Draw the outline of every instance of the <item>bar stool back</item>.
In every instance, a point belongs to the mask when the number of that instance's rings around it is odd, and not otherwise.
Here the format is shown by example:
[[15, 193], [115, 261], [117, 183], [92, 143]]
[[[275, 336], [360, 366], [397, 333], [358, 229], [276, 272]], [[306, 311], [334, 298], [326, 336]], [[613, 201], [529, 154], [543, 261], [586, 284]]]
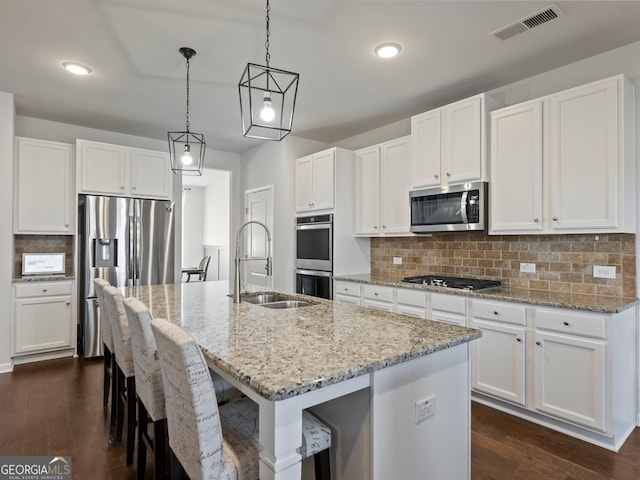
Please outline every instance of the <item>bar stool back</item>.
[[94, 286], [100, 309], [100, 328], [103, 344], [104, 361], [103, 374], [104, 378], [103, 393], [103, 405], [107, 406], [109, 398], [109, 391], [111, 386], [111, 416], [110, 421], [111, 425], [115, 425], [117, 412], [117, 395], [116, 380], [112, 381], [115, 362], [113, 354], [113, 345], [112, 330], [106, 309], [106, 302], [104, 297], [103, 288], [111, 285], [108, 281], [100, 278], [94, 278]]

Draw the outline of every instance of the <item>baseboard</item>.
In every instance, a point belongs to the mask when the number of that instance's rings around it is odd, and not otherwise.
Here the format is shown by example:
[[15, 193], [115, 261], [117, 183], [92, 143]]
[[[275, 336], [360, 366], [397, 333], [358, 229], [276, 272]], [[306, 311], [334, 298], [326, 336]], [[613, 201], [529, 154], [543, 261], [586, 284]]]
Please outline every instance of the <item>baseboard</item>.
[[66, 357], [73, 357], [76, 352], [72, 349], [67, 349], [56, 351], [26, 355], [14, 356], [13, 361], [14, 365], [18, 365], [28, 363], [39, 361], [48, 360]]
[[13, 363], [3, 363], [5, 364], [0, 364], [0, 374], [5, 373], [11, 373], [13, 370]]

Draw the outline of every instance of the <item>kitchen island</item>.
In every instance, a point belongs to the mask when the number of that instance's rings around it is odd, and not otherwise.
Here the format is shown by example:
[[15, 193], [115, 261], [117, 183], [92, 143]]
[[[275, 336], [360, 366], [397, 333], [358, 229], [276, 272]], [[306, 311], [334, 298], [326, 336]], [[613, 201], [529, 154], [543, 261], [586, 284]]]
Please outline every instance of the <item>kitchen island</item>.
[[[228, 296], [228, 282], [200, 282], [196, 283], [132, 287], [124, 290], [125, 296], [135, 296], [148, 305], [154, 316], [168, 319], [182, 326], [196, 338], [210, 367], [236, 386], [260, 406], [260, 479], [301, 479], [300, 447], [302, 410], [320, 406], [323, 418], [339, 432], [334, 440], [336, 478], [387, 480], [391, 478], [416, 479], [436, 478], [470, 479], [470, 427], [469, 342], [481, 335], [478, 330], [371, 310], [312, 297], [290, 295], [315, 303], [305, 307], [275, 310], [248, 303], [234, 304]], [[341, 398], [363, 391], [367, 392], [366, 411], [335, 412]], [[353, 469], [345, 474], [345, 465], [354, 465], [354, 454], [361, 474], [355, 478]], [[345, 414], [359, 420], [349, 425], [338, 424]]]

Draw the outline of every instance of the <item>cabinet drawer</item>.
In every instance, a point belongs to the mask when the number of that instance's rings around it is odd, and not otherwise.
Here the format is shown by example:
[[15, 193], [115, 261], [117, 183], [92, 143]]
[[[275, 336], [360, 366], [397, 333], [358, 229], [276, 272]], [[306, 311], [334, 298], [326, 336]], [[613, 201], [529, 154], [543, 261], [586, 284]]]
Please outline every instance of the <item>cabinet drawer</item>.
[[36, 283], [22, 284], [15, 284], [15, 294], [16, 298], [32, 297], [39, 296], [46, 296], [69, 295], [72, 293], [72, 282], [34, 282]]
[[424, 319], [426, 318], [426, 309], [417, 307], [398, 304], [396, 307], [396, 313], [397, 313], [414, 317]]
[[372, 309], [393, 313], [394, 307], [393, 303], [383, 302], [381, 301], [364, 299], [362, 302], [362, 306]]
[[437, 310], [465, 315], [466, 311], [466, 300], [463, 296], [439, 294], [433, 293], [431, 296], [431, 306], [433, 310]]
[[523, 306], [485, 301], [473, 300], [472, 305], [473, 317], [476, 318], [515, 324], [520, 325], [526, 325], [526, 312]]
[[535, 318], [536, 328], [540, 329], [599, 338], [606, 338], [606, 318], [601, 316], [557, 311], [555, 310], [535, 309]]
[[348, 295], [336, 294], [334, 298], [335, 301], [338, 302], [354, 304], [359, 306], [361, 304], [360, 299], [359, 297], [356, 297]]
[[432, 311], [432, 312], [427, 319], [443, 322], [457, 325], [461, 326], [465, 326], [466, 320], [464, 315], [456, 314], [449, 313], [440, 311]]
[[360, 297], [360, 291], [361, 285], [359, 284], [347, 282], [336, 281], [335, 292], [337, 294], [358, 297]]
[[393, 302], [393, 288], [380, 286], [376, 285], [364, 285], [363, 290], [363, 294], [364, 298], [378, 301], [387, 302]]
[[407, 289], [397, 289], [396, 293], [397, 297], [396, 298], [397, 304], [407, 305], [422, 308], [426, 308], [426, 292], [422, 291], [413, 290]]

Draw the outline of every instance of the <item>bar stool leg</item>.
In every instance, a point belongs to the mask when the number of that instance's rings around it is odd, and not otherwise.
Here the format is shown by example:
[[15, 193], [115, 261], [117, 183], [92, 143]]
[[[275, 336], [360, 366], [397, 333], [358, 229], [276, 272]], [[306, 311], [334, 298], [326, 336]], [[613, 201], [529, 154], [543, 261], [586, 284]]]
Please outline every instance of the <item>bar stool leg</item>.
[[127, 387], [126, 400], [127, 422], [127, 432], [126, 455], [126, 465], [131, 465], [133, 462], [135, 439], [136, 417], [136, 404], [135, 381], [135, 377], [131, 376], [126, 379]]

